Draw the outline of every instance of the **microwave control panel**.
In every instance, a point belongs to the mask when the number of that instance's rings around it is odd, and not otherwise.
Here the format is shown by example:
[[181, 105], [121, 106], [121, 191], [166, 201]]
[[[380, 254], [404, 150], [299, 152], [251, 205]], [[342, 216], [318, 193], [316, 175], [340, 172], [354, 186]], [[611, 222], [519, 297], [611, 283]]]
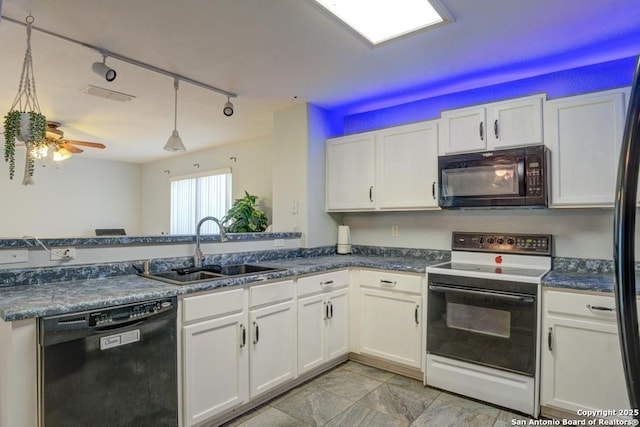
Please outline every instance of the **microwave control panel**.
[[544, 234], [511, 234], [476, 232], [452, 232], [452, 250], [458, 250], [484, 252], [542, 255], [550, 256], [551, 252], [552, 236]]
[[542, 197], [544, 194], [544, 185], [545, 187], [543, 168], [544, 162], [542, 154], [528, 154], [525, 160], [526, 162], [526, 195], [529, 197]]

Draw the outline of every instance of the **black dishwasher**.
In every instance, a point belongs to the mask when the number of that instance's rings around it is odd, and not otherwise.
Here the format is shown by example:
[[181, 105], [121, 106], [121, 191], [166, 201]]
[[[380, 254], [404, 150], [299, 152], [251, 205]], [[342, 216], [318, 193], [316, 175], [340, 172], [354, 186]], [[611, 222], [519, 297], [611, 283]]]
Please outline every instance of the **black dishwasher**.
[[41, 416], [44, 427], [107, 427], [178, 426], [176, 321], [177, 301], [174, 297], [78, 313], [40, 318], [39, 323], [41, 358]]

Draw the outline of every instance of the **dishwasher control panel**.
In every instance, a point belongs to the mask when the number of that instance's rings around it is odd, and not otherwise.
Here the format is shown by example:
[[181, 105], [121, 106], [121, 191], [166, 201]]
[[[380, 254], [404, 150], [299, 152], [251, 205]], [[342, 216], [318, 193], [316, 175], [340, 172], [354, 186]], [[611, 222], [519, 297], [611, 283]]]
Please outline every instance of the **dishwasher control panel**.
[[116, 324], [126, 322], [170, 310], [174, 308], [175, 299], [171, 298], [152, 301], [112, 308], [107, 308], [89, 313], [88, 321], [90, 326], [106, 326], [110, 324]]

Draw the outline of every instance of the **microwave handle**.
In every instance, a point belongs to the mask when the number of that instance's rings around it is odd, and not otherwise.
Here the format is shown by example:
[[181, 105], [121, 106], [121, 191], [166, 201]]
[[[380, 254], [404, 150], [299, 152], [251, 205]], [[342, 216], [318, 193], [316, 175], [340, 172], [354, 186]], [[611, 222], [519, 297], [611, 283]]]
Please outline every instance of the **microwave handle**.
[[517, 165], [517, 171], [519, 191], [519, 196], [525, 196], [527, 193], [526, 171], [525, 158], [519, 158]]

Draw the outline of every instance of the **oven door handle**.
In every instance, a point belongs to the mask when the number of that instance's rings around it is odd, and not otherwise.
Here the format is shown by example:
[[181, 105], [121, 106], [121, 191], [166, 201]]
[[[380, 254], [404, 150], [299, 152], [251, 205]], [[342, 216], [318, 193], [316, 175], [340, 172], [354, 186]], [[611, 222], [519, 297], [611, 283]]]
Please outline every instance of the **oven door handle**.
[[481, 290], [477, 290], [456, 288], [445, 286], [441, 286], [433, 284], [429, 284], [429, 290], [437, 291], [442, 292], [450, 292], [464, 294], [474, 295], [489, 296], [497, 298], [531, 304], [535, 302], [535, 298], [531, 297], [515, 295], [511, 295]]

